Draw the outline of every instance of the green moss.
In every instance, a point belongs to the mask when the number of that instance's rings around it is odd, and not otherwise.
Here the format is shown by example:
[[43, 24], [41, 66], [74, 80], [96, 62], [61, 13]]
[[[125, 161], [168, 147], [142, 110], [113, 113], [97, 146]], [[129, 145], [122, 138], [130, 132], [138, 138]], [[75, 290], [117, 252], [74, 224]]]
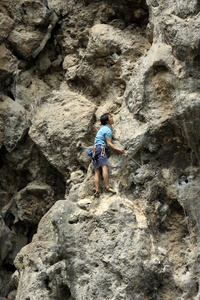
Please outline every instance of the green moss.
[[21, 263], [16, 263], [15, 265], [18, 270], [21, 270], [25, 268], [23, 267], [25, 267], [23, 263], [19, 264]]

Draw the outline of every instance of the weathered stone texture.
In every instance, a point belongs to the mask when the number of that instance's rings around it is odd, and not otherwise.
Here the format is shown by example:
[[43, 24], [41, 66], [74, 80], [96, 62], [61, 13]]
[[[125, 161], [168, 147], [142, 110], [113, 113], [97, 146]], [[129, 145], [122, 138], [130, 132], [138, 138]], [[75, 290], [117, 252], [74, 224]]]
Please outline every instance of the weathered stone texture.
[[[93, 104], [83, 97], [77, 95], [76, 93], [64, 92], [55, 93], [49, 97], [49, 101], [46, 101], [38, 107], [38, 111], [30, 129], [30, 136], [34, 142], [38, 145], [50, 163], [56, 167], [61, 173], [66, 174], [71, 168], [73, 169], [78, 159], [79, 154], [78, 153], [81, 142], [85, 143], [88, 139], [90, 135], [95, 107]], [[79, 116], [81, 111], [81, 117]]]
[[[61, 300], [116, 299], [135, 300], [148, 299], [165, 300], [178, 299], [199, 300], [199, 241], [200, 219], [199, 191], [200, 127], [199, 123], [200, 109], [200, 57], [199, 53], [200, 5], [198, 0], [186, 1], [144, 0], [130, 1], [68, 0], [0, 0], [0, 211], [0, 295], [3, 299], [32, 300]], [[100, 128], [99, 117], [108, 110], [114, 116], [113, 141], [118, 147], [126, 149], [126, 155], [121, 156], [112, 151], [109, 160], [110, 182], [117, 192], [114, 196], [106, 196], [101, 182], [102, 195], [98, 200], [93, 198], [93, 169], [85, 150], [92, 146], [96, 132]]]

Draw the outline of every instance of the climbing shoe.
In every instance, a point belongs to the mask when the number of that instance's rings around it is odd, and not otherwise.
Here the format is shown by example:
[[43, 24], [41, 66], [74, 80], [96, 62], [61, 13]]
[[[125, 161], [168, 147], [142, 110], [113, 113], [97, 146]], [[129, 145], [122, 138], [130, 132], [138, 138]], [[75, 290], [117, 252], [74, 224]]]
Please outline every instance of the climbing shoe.
[[98, 197], [96, 198], [100, 197], [100, 193], [97, 191], [94, 193], [94, 197]]
[[116, 194], [116, 192], [111, 188], [107, 189], [106, 187], [106, 192], [114, 194]]

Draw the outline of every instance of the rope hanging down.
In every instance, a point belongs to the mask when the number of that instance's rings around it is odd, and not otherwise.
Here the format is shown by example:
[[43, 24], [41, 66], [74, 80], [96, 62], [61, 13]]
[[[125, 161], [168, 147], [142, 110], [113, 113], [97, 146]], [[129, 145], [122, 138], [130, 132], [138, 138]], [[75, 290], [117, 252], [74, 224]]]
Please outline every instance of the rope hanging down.
[[124, 154], [127, 156], [132, 160], [140, 167], [142, 167], [142, 165], [140, 164], [129, 155], [126, 153]]

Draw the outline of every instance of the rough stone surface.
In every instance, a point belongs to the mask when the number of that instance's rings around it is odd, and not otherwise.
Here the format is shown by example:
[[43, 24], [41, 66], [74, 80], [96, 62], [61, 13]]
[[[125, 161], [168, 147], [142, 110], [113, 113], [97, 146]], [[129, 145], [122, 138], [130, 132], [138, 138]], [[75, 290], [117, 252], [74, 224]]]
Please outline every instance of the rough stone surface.
[[77, 95], [77, 94], [64, 91], [62, 92], [57, 92], [49, 96], [49, 100], [46, 101], [38, 107], [38, 111], [30, 129], [30, 136], [34, 142], [38, 145], [50, 163], [55, 166], [58, 170], [64, 174], [71, 168], [74, 168], [75, 164], [79, 156], [78, 152], [82, 141], [84, 144], [90, 136], [95, 107], [92, 103], [83, 97]]
[[17, 68], [17, 62], [16, 58], [12, 55], [11, 51], [9, 51], [4, 44], [1, 44], [0, 47], [0, 72], [1, 72], [0, 76], [1, 82], [0, 87], [3, 88], [10, 85], [12, 81], [12, 77], [15, 72], [16, 72]]
[[[199, 135], [200, 97], [199, 85], [200, 75], [200, 4], [198, 0], [145, 0], [130, 1], [68, 0], [0, 0], [0, 211], [0, 298], [5, 299], [30, 300], [67, 300], [110, 299], [199, 300], [200, 215], [199, 211], [200, 181], [199, 164], [200, 156]], [[122, 156], [110, 150], [109, 162], [110, 182], [117, 192], [113, 197], [104, 194], [104, 186], [101, 181], [101, 199], [93, 199], [94, 176], [93, 167], [85, 151], [91, 147], [96, 133], [100, 126], [99, 117], [108, 110], [114, 117], [113, 141], [116, 146], [126, 149], [126, 155]]]
[[29, 126], [26, 115], [26, 111], [23, 106], [9, 98], [4, 96], [5, 97], [1, 97], [1, 103], [0, 114], [2, 127], [1, 135], [1, 139], [0, 143], [5, 146], [5, 147], [8, 152], [12, 152], [17, 145], [27, 132], [29, 128]]

